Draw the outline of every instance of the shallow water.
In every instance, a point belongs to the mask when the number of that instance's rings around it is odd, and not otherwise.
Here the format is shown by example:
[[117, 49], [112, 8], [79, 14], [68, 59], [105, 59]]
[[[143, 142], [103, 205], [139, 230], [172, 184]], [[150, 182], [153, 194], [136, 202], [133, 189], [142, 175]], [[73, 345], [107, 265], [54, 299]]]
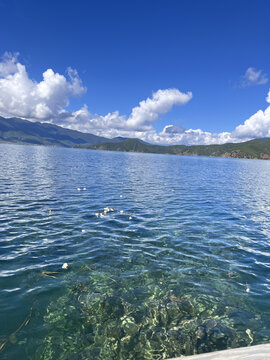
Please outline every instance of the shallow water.
[[[235, 347], [253, 345], [270, 341], [270, 276], [270, 193], [269, 189], [270, 161], [263, 161], [106, 152], [86, 150], [12, 145], [0, 145], [0, 359], [40, 359], [44, 360], [65, 359], [120, 359], [124, 360], [163, 359], [174, 356], [187, 355]], [[64, 262], [70, 264], [67, 270], [61, 269]], [[104, 214], [106, 206], [112, 209]]]

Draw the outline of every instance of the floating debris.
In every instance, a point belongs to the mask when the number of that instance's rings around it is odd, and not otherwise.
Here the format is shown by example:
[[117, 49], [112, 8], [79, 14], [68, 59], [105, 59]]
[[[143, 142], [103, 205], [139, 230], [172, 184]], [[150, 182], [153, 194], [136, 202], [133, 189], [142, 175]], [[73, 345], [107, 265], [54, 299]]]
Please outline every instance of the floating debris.
[[85, 233], [87, 231], [83, 229], [82, 228], [81, 233]]
[[96, 218], [97, 217], [103, 218], [106, 216], [102, 213], [95, 213]]
[[250, 344], [252, 344], [254, 339], [253, 338], [252, 333], [250, 329], [248, 329], [247, 328], [246, 333], [250, 339], [251, 340]]
[[64, 263], [62, 266], [62, 269], [68, 269], [68, 263]]
[[120, 199], [121, 198], [124, 196], [120, 195]]
[[[94, 270], [90, 265], [85, 265], [85, 268], [91, 271], [95, 271]], [[96, 266], [94, 265], [96, 264], [92, 265], [92, 266]]]
[[83, 189], [85, 192], [87, 190], [85, 186]]
[[98, 213], [95, 213], [95, 216], [98, 217], [102, 218], [106, 216], [108, 213], [116, 211], [113, 209], [115, 208], [105, 207], [103, 213], [102, 212]]
[[115, 210], [113, 208], [105, 207], [104, 210], [104, 214], [106, 214], [110, 212], [113, 212]]
[[44, 271], [41, 272], [42, 276], [44, 276], [53, 278], [57, 278], [53, 275], [55, 274], [58, 274], [58, 272]]
[[246, 284], [246, 292], [249, 293], [250, 291], [250, 285], [248, 284]]
[[179, 298], [172, 294], [170, 297], [170, 300], [173, 302], [178, 302], [181, 300]]
[[8, 342], [8, 339], [4, 341], [0, 346], [0, 351], [2, 351]]
[[26, 318], [25, 319], [17, 329], [11, 334], [10, 334], [2, 344], [0, 344], [0, 351], [2, 351], [6, 345], [10, 342], [12, 344], [16, 344], [18, 340], [17, 341], [16, 335], [23, 327], [27, 326], [30, 321], [32, 314], [32, 308], [31, 308]]
[[120, 210], [120, 214], [123, 214], [125, 212], [122, 210]]
[[132, 220], [132, 218], [133, 217], [129, 216], [129, 220]]
[[81, 188], [79, 187], [78, 186], [77, 191], [81, 191]]

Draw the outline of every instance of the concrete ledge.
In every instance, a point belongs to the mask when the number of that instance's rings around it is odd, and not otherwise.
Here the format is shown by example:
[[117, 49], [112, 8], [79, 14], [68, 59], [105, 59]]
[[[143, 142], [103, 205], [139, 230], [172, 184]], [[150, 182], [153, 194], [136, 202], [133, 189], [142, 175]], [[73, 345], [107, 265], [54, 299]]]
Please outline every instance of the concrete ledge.
[[172, 359], [166, 359], [169, 360], [270, 360], [270, 344], [263, 344], [259, 345], [234, 349], [230, 349], [221, 351], [214, 352], [203, 354], [188, 356], [184, 356]]

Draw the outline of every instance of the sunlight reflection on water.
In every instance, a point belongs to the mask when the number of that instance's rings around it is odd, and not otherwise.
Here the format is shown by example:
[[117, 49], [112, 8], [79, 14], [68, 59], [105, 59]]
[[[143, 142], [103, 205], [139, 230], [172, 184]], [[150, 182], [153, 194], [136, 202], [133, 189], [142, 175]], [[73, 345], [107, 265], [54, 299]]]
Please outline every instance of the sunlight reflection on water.
[[[0, 145], [0, 316], [1, 322], [0, 337], [8, 341], [1, 353], [2, 359], [63, 359], [70, 358], [87, 359], [158, 359], [266, 342], [270, 341], [269, 305], [269, 281], [268, 277], [270, 246], [270, 194], [269, 190], [270, 162], [263, 161], [88, 151], [72, 149], [6, 145]], [[8, 337], [27, 319], [30, 312], [31, 317], [10, 342]], [[63, 263], [68, 263], [68, 270], [62, 269]]]

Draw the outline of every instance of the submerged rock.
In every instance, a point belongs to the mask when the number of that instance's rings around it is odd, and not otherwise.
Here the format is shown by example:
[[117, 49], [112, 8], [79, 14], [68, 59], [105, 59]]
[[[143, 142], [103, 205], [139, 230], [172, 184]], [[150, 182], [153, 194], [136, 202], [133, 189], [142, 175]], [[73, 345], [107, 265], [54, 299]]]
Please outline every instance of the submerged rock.
[[[89, 277], [87, 282], [78, 281], [67, 290], [64, 296], [60, 297], [57, 302], [52, 302], [48, 307], [44, 321], [48, 332], [41, 351], [43, 355], [38, 357], [42, 360], [52, 360], [56, 358], [60, 360], [76, 358], [77, 354], [83, 359], [104, 359], [108, 360], [145, 359], [153, 360], [171, 358], [183, 355], [189, 355], [239, 346], [245, 346], [257, 341], [255, 328], [261, 326], [261, 319], [242, 308], [232, 307], [205, 296], [181, 295], [180, 290], [175, 286], [172, 292], [165, 282], [161, 285], [143, 272], [134, 278], [124, 278], [115, 284], [110, 281], [108, 275], [100, 270], [83, 272]], [[266, 337], [265, 333], [261, 332], [261, 338]]]
[[135, 319], [134, 318], [130, 316], [131, 317], [127, 317], [123, 320], [121, 325], [125, 334], [128, 335], [132, 336], [138, 333], [140, 327], [135, 323]]

